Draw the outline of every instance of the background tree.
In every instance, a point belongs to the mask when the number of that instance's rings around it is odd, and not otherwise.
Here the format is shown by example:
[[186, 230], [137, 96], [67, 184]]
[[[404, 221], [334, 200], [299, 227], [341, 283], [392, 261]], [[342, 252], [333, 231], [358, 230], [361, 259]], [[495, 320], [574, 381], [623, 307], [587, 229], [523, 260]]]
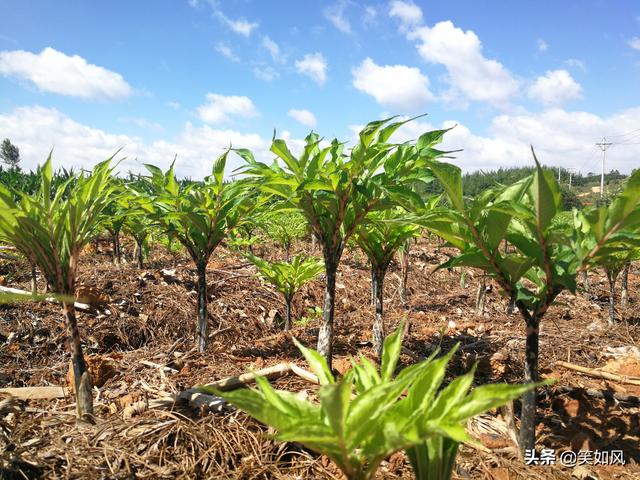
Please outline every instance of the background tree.
[[424, 166], [426, 159], [437, 158], [445, 153], [433, 148], [441, 139], [445, 131], [428, 132], [421, 136], [416, 145], [409, 144], [397, 145], [388, 142], [391, 135], [403, 124], [411, 120], [391, 123], [392, 118], [369, 123], [360, 131], [358, 143], [346, 154], [344, 144], [335, 139], [327, 147], [321, 148], [321, 138], [313, 132], [306, 137], [304, 147], [298, 158], [293, 155], [284, 140], [274, 138], [271, 149], [283, 163], [282, 168], [277, 161], [270, 166], [256, 161], [248, 150], [237, 151], [249, 163], [243, 172], [259, 181], [263, 190], [282, 199], [285, 208], [297, 208], [305, 217], [322, 249], [325, 266], [326, 279], [323, 308], [323, 323], [318, 334], [318, 349], [331, 365], [332, 356], [336, 275], [345, 244], [369, 212], [392, 207], [396, 203], [403, 205], [421, 203], [421, 198], [411, 189], [419, 182], [427, 183], [431, 178]]
[[249, 192], [250, 185], [246, 182], [238, 181], [228, 183], [224, 181], [224, 171], [229, 151], [225, 151], [214, 163], [212, 173], [201, 183], [178, 182], [175, 177], [173, 163], [166, 173], [152, 165], [145, 165], [151, 174], [148, 179], [151, 198], [149, 209], [154, 215], [155, 220], [171, 238], [175, 238], [185, 247], [197, 269], [198, 309], [198, 317], [196, 333], [199, 352], [206, 351], [208, 339], [208, 326], [206, 268], [210, 257], [217, 247], [233, 229], [237, 228], [251, 211], [259, 202], [257, 195]]
[[5, 138], [0, 147], [0, 159], [2, 159], [2, 162], [8, 165], [10, 170], [16, 171], [20, 170], [19, 164], [20, 160], [20, 155], [18, 147], [14, 146], [8, 138]]
[[[110, 159], [97, 165], [89, 176], [72, 177], [53, 194], [51, 181], [52, 177], [51, 154], [40, 170], [41, 182], [39, 190], [34, 196], [0, 186], [0, 238], [12, 245], [38, 266], [55, 293], [61, 295], [63, 311], [66, 323], [75, 383], [77, 417], [90, 420], [93, 410], [91, 378], [84, 359], [74, 306], [76, 272], [81, 251], [97, 232], [106, 209], [111, 201], [112, 189]], [[19, 201], [13, 200], [17, 194]]]
[[384, 281], [388, 267], [395, 254], [411, 239], [420, 235], [420, 226], [409, 224], [401, 220], [406, 216], [406, 211], [399, 209], [389, 209], [389, 210], [370, 212], [355, 230], [354, 237], [356, 242], [368, 258], [371, 266], [372, 292], [375, 313], [372, 331], [372, 337], [373, 349], [377, 356], [381, 356], [385, 336], [383, 307], [384, 295]]
[[291, 261], [279, 262], [270, 263], [256, 256], [250, 254], [246, 256], [258, 268], [258, 272], [261, 277], [276, 287], [277, 290], [284, 296], [285, 304], [285, 319], [284, 330], [290, 330], [292, 323], [292, 301], [295, 294], [303, 285], [317, 277], [324, 268], [323, 262], [315, 257], [310, 257], [306, 258], [301, 254], [294, 256]]

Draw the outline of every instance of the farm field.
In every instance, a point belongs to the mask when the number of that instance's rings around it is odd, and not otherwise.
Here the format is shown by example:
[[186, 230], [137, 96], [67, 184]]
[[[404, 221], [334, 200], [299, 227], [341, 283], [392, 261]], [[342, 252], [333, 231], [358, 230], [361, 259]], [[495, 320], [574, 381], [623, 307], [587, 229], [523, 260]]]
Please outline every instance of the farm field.
[[[234, 409], [183, 404], [153, 408], [153, 401], [198, 385], [287, 362], [309, 368], [289, 337], [293, 335], [306, 345], [314, 346], [321, 321], [322, 279], [307, 284], [293, 300], [294, 324], [290, 333], [282, 331], [283, 303], [280, 295], [256, 275], [256, 268], [236, 249], [222, 246], [207, 264], [210, 336], [207, 352], [199, 353], [195, 347], [196, 270], [184, 253], [176, 260], [154, 247], [144, 268], [138, 269], [132, 256], [134, 241], [123, 237], [124, 265], [113, 265], [109, 240], [105, 237], [84, 249], [77, 278], [79, 287], [90, 293], [92, 308], [77, 313], [89, 368], [93, 376], [95, 426], [76, 423], [73, 397], [4, 404], [0, 424], [1, 466], [5, 478], [341, 478], [340, 473], [328, 459], [298, 446], [272, 440], [266, 427]], [[563, 293], [540, 324], [540, 370], [542, 377], [559, 379], [555, 385], [539, 390], [537, 446], [557, 449], [623, 450], [626, 466], [525, 467], [509, 435], [503, 417], [495, 411], [472, 420], [468, 429], [480, 440], [482, 447], [462, 446], [453, 478], [568, 478], [638, 478], [640, 474], [640, 412], [639, 407], [640, 387], [586, 376], [555, 364], [561, 361], [629, 376], [640, 376], [640, 363], [630, 357], [612, 355], [640, 341], [639, 271], [632, 269], [629, 276], [630, 303], [617, 311], [623, 321], [607, 326], [608, 289], [604, 275], [591, 273], [591, 295]], [[389, 332], [405, 317], [408, 323], [400, 365], [409, 365], [429, 355], [440, 344], [445, 352], [457, 342], [462, 343], [447, 372], [447, 378], [467, 372], [475, 361], [480, 362], [474, 384], [522, 381], [525, 329], [518, 313], [506, 314], [508, 301], [499, 294], [500, 288], [489, 281], [484, 315], [475, 312], [476, 291], [481, 278], [470, 270], [461, 284], [461, 268], [433, 270], [454, 252], [437, 241], [421, 238], [411, 250], [406, 308], [401, 305], [398, 292], [400, 268], [396, 261], [391, 264], [385, 285], [385, 323]], [[0, 305], [0, 362], [3, 366], [0, 388], [54, 385], [73, 389], [59, 306], [47, 302]], [[371, 339], [370, 269], [362, 252], [348, 248], [338, 269], [333, 368], [339, 372], [347, 370], [349, 356], [365, 355], [374, 360]], [[29, 263], [1, 261], [0, 274], [8, 287], [30, 290]], [[406, 456], [399, 452], [381, 464], [376, 478], [413, 478]], [[294, 374], [271, 380], [275, 387], [316, 397], [318, 387]], [[282, 259], [286, 253], [267, 238], [253, 246], [255, 254], [270, 260]], [[292, 251], [319, 254], [307, 240], [294, 243]], [[593, 391], [626, 397], [637, 403], [594, 398]], [[37, 287], [45, 288], [41, 276]]]
[[549, 3], [399, 0], [230, 1], [214, 0], [75, 2], [5, 0], [0, 2], [0, 407], [0, 480], [36, 479], [423, 480], [640, 480], [640, 106], [636, 82], [640, 65], [640, 2], [581, 0]]

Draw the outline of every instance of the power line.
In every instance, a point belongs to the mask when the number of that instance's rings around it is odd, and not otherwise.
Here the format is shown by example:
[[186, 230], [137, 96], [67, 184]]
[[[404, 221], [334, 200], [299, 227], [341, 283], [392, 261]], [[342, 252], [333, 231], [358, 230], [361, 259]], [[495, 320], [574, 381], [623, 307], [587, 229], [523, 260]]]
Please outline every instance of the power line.
[[609, 138], [614, 138], [623, 137], [628, 135], [633, 134], [637, 132], [640, 132], [640, 128], [633, 130], [625, 133], [613, 135], [609, 135]]
[[584, 161], [582, 165], [578, 170], [579, 172], [583, 172], [585, 166], [589, 166], [589, 169], [587, 169], [587, 173], [593, 171], [591, 168], [593, 165], [594, 160], [598, 152], [598, 150], [594, 149], [589, 157]]
[[638, 133], [633, 135], [623, 140], [618, 142], [614, 142], [614, 145], [619, 145], [626, 144], [631, 141], [640, 138], [640, 132]]

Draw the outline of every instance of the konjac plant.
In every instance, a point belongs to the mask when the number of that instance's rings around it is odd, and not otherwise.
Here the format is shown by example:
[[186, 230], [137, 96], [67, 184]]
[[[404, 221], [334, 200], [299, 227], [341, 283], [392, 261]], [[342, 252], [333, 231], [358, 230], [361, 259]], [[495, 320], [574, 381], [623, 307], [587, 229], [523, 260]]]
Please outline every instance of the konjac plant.
[[289, 261], [292, 247], [295, 241], [302, 239], [308, 232], [308, 226], [304, 217], [296, 209], [295, 211], [278, 209], [276, 205], [254, 217], [257, 227], [264, 232], [267, 238], [274, 241], [285, 250], [285, 261]]
[[414, 224], [410, 224], [403, 221], [407, 212], [402, 209], [390, 209], [382, 211], [371, 212], [357, 228], [354, 235], [355, 241], [368, 258], [371, 266], [371, 277], [372, 297], [375, 311], [372, 332], [373, 349], [377, 356], [381, 357], [385, 335], [384, 328], [384, 282], [388, 268], [395, 254], [411, 239], [420, 235], [420, 227]]
[[271, 150], [278, 159], [271, 165], [256, 161], [248, 150], [238, 150], [248, 163], [242, 172], [255, 180], [263, 191], [280, 199], [284, 206], [299, 210], [308, 222], [314, 236], [322, 249], [325, 267], [325, 288], [323, 308], [323, 322], [319, 332], [317, 348], [330, 364], [332, 360], [336, 280], [337, 270], [346, 244], [358, 226], [370, 212], [400, 205], [413, 205], [422, 201], [415, 191], [416, 185], [432, 180], [426, 163], [446, 154], [433, 148], [442, 138], [444, 130], [424, 133], [416, 142], [399, 145], [389, 142], [390, 136], [408, 120], [393, 123], [391, 118], [369, 123], [359, 132], [357, 144], [349, 150], [336, 139], [324, 147], [320, 137], [313, 132], [306, 137], [304, 147], [298, 157], [292, 153], [283, 139], [273, 139]]
[[295, 255], [290, 261], [276, 262], [271, 263], [254, 255], [248, 254], [247, 257], [258, 269], [258, 274], [265, 280], [273, 285], [283, 295], [285, 303], [285, 315], [284, 330], [290, 330], [292, 323], [292, 303], [294, 296], [304, 285], [318, 276], [324, 269], [323, 263], [320, 259], [313, 257], [306, 257], [302, 254]]
[[71, 356], [75, 384], [77, 417], [90, 421], [93, 413], [92, 382], [84, 357], [75, 312], [74, 304], [76, 275], [81, 251], [99, 231], [104, 213], [112, 201], [113, 185], [111, 177], [110, 159], [97, 164], [90, 175], [74, 175], [52, 192], [52, 164], [51, 154], [39, 171], [41, 181], [39, 190], [33, 195], [10, 189], [0, 183], [0, 241], [9, 243], [37, 265], [55, 294], [60, 296], [69, 339], [68, 346]]
[[302, 398], [291, 392], [274, 389], [264, 377], [257, 377], [257, 389], [248, 388], [225, 392], [202, 386], [201, 391], [218, 395], [263, 423], [275, 429], [279, 440], [298, 443], [330, 458], [349, 480], [367, 480], [373, 478], [381, 462], [397, 451], [406, 450], [417, 479], [448, 480], [452, 476], [459, 443], [473, 441], [464, 429], [470, 418], [504, 404], [531, 389], [530, 385], [491, 384], [477, 387], [469, 393], [473, 378], [473, 371], [458, 377], [441, 390], [447, 365], [455, 350], [437, 359], [437, 351], [429, 359], [403, 369], [394, 377], [401, 349], [403, 324], [385, 342], [379, 371], [364, 357], [339, 379], [334, 378], [325, 358], [317, 352], [295, 342], [319, 380], [318, 403]]
[[211, 175], [205, 178], [203, 182], [180, 183], [176, 180], [173, 163], [165, 174], [159, 168], [152, 165], [145, 165], [151, 174], [148, 178], [150, 196], [149, 209], [156, 221], [170, 238], [175, 238], [182, 244], [189, 254], [196, 267], [197, 273], [198, 309], [196, 334], [198, 351], [202, 352], [206, 351], [208, 340], [207, 284], [206, 270], [209, 259], [215, 250], [231, 231], [237, 228], [260, 201], [255, 191], [251, 192], [251, 185], [245, 181], [226, 182], [223, 177], [229, 151], [225, 151], [214, 163]]
[[[439, 267], [468, 266], [482, 270], [502, 287], [509, 298], [513, 299], [526, 325], [526, 336], [524, 377], [526, 382], [537, 382], [539, 378], [539, 326], [541, 320], [561, 292], [568, 290], [575, 293], [577, 273], [624, 241], [630, 231], [640, 225], [640, 174], [630, 177], [623, 193], [615, 199], [605, 217], [604, 211], [598, 214], [603, 221], [597, 223], [597, 233], [587, 242], [574, 241], [556, 217], [561, 213], [561, 199], [558, 185], [552, 173], [542, 169], [534, 153], [535, 167], [533, 175], [510, 186], [489, 189], [472, 199], [465, 200], [463, 196], [460, 168], [452, 165], [431, 163], [431, 168], [444, 188], [451, 207], [429, 212], [422, 219], [425, 226], [442, 237], [459, 250], [459, 254]], [[533, 449], [535, 445], [536, 392], [534, 388], [523, 395], [519, 444], [523, 451]], [[511, 248], [506, 251], [499, 249], [505, 238]]]
[[628, 274], [628, 270], [630, 263], [640, 258], [640, 174], [636, 172], [627, 179], [623, 191], [616, 196], [608, 206], [604, 205], [588, 208], [581, 211], [574, 211], [574, 220], [571, 231], [573, 238], [574, 247], [583, 260], [579, 269], [584, 272], [600, 267], [604, 269], [609, 285], [609, 307], [608, 324], [613, 325], [615, 321], [615, 308], [616, 282], [620, 274], [623, 273], [623, 283], [628, 283], [624, 276]]

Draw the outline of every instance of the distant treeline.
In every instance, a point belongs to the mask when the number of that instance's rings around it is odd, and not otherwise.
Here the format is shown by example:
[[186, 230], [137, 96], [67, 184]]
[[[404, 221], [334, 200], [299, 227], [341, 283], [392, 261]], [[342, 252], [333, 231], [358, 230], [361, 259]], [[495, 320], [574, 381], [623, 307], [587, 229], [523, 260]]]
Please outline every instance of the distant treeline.
[[[488, 188], [496, 184], [509, 185], [530, 175], [533, 173], [533, 167], [513, 167], [511, 168], [501, 168], [497, 170], [485, 171], [481, 171], [465, 174], [463, 177], [463, 185], [465, 194], [471, 196], [477, 195]], [[600, 175], [591, 173], [584, 175], [581, 173], [572, 173], [564, 168], [560, 168], [560, 186], [568, 186], [570, 174], [572, 186], [596, 186], [600, 184]], [[615, 180], [620, 180], [628, 177], [615, 170], [605, 174], [605, 183]], [[553, 172], [556, 179], [558, 175], [558, 167], [551, 168], [543, 167]]]

